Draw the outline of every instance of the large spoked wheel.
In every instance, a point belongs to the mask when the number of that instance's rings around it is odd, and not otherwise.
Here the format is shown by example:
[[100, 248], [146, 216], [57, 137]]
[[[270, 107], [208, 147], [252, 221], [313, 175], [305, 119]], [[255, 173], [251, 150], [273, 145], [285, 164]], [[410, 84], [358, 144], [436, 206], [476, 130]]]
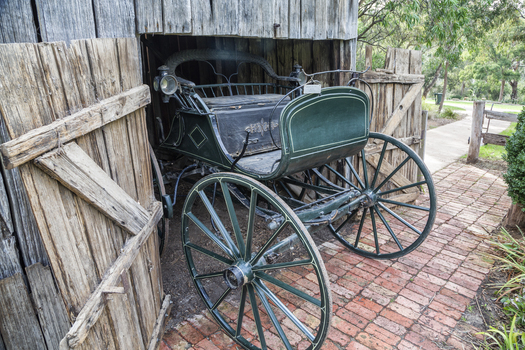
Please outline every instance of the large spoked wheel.
[[232, 173], [218, 173], [207, 176], [196, 183], [188, 195], [184, 205], [182, 217], [182, 233], [183, 247], [192, 279], [207, 308], [226, 333], [245, 349], [319, 349], [328, 333], [331, 315], [331, 298], [327, 273], [316, 246], [302, 223], [286, 204], [265, 186], [248, 177]]
[[338, 180], [340, 184], [353, 187], [366, 197], [363, 201], [361, 207], [339, 222], [330, 225], [331, 232], [349, 249], [361, 255], [372, 258], [387, 259], [400, 257], [412, 251], [420, 245], [431, 231], [436, 214], [437, 205], [434, 185], [429, 171], [418, 155], [408, 146], [394, 138], [380, 133], [371, 133], [368, 144], [359, 156], [354, 156], [352, 160], [346, 159], [343, 163], [349, 174], [344, 181]]

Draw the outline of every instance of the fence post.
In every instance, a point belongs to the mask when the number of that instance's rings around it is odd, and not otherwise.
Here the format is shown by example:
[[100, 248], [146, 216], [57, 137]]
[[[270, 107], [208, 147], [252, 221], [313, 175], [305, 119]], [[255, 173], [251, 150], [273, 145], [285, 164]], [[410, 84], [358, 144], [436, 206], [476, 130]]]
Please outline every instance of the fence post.
[[477, 162], [479, 154], [481, 142], [481, 138], [483, 123], [483, 118], [485, 106], [485, 101], [474, 101], [473, 105], [472, 124], [470, 142], [468, 154], [467, 159], [467, 163], [471, 164]]

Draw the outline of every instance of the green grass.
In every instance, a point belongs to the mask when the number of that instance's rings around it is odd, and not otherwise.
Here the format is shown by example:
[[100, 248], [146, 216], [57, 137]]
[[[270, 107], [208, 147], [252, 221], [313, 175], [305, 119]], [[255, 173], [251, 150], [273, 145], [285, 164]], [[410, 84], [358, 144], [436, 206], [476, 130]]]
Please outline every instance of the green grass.
[[[480, 146], [479, 158], [490, 160], [502, 160], [502, 157], [505, 151], [505, 147], [503, 146], [488, 144]], [[517, 123], [512, 123], [509, 127], [500, 133], [502, 135], [511, 136], [515, 132]], [[460, 158], [466, 158], [467, 156], [466, 154]]]

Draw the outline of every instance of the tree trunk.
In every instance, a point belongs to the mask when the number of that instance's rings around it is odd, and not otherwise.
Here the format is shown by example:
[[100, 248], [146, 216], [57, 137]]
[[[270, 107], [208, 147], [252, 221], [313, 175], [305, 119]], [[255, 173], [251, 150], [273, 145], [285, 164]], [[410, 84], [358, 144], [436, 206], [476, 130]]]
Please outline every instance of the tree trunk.
[[442, 98], [438, 111], [440, 114], [443, 107], [444, 101], [446, 97], [447, 82], [448, 70], [449, 65], [449, 61], [448, 60], [446, 61], [444, 77], [443, 91]]
[[462, 82], [461, 95], [460, 93], [462, 100], [464, 96], [465, 85], [465, 82]]
[[523, 212], [523, 206], [519, 204], [515, 204], [513, 203], [509, 209], [509, 210], [506, 216], [503, 221], [503, 226], [507, 227], [508, 228], [513, 229], [517, 226], [523, 229], [525, 229], [525, 212]]
[[512, 89], [511, 98], [512, 102], [514, 102], [517, 100], [518, 96], [518, 81], [516, 80], [511, 80], [513, 81], [509, 81], [509, 85], [510, 84]]
[[436, 71], [432, 80], [425, 88], [423, 92], [423, 96], [426, 100], [427, 96], [427, 95], [430, 90], [434, 86], [441, 71], [442, 67], [442, 63], [440, 63], [440, 64], [436, 70]]
[[500, 92], [498, 102], [502, 102], [504, 95], [504, 91], [506, 80], [504, 79], [502, 79], [501, 84]]

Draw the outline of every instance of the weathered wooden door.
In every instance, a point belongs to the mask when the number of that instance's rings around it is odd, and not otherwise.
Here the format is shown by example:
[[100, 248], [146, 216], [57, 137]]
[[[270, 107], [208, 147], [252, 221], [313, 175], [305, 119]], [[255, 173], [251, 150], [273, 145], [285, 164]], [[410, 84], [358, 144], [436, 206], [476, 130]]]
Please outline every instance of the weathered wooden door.
[[[133, 38], [123, 39], [99, 39], [75, 41], [68, 47], [63, 42], [35, 44], [0, 44], [0, 111], [11, 141], [1, 146], [5, 166], [19, 168], [64, 307], [69, 320], [67, 336], [56, 329], [54, 339], [61, 339], [60, 349], [146, 349], [155, 345], [157, 337], [154, 333], [155, 324], [166, 312], [160, 312], [163, 296], [158, 249], [157, 235], [152, 233], [162, 213], [160, 204], [154, 200], [147, 140], [144, 107], [150, 100], [149, 88], [141, 83], [137, 41]], [[37, 346], [42, 349], [59, 348], [57, 343]], [[30, 348], [25, 344], [16, 348]]]

